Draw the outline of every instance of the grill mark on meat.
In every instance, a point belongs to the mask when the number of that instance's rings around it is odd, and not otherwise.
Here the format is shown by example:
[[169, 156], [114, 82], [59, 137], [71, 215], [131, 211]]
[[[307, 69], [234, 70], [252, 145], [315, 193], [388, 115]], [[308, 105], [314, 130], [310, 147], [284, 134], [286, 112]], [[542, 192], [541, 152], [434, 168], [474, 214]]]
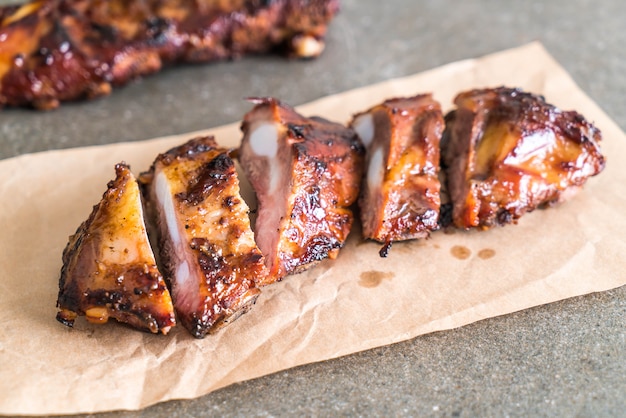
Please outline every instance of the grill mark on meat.
[[411, 97], [390, 99], [364, 112], [355, 115], [350, 124], [357, 132], [368, 149], [366, 174], [362, 185], [359, 205], [364, 237], [385, 244], [379, 253], [382, 258], [388, 255], [392, 242], [427, 237], [430, 232], [439, 228], [438, 220], [441, 203], [439, 173], [439, 147], [444, 125], [440, 104], [433, 99], [431, 93]]
[[[234, 170], [234, 164], [231, 158], [226, 154], [221, 154], [201, 167], [197, 174], [192, 176], [192, 180], [188, 186], [187, 191], [182, 193], [178, 193], [176, 197], [185, 203], [191, 205], [197, 205], [205, 200], [209, 194], [214, 193], [214, 189], [225, 187], [225, 183]], [[228, 196], [229, 201], [225, 203], [227, 207], [232, 207], [234, 197]]]
[[335, 258], [346, 239], [354, 217], [349, 207], [355, 202], [358, 195], [364, 149], [353, 130], [319, 117], [306, 118], [274, 98], [254, 98], [256, 105], [244, 118], [242, 125], [244, 136], [239, 153], [241, 165], [257, 195], [259, 206], [255, 232], [258, 244], [265, 257], [270, 273], [262, 284], [268, 284], [281, 279], [289, 274], [300, 272], [325, 258]]
[[179, 320], [195, 337], [201, 338], [217, 330], [250, 309], [259, 294], [257, 285], [266, 275], [263, 256], [256, 246], [248, 219], [248, 208], [239, 195], [239, 187], [234, 164], [228, 155], [230, 151], [218, 147], [212, 137], [199, 137], [159, 155], [149, 171], [143, 174], [140, 178], [157, 222], [157, 233], [161, 257], [172, 291], [172, 295]]

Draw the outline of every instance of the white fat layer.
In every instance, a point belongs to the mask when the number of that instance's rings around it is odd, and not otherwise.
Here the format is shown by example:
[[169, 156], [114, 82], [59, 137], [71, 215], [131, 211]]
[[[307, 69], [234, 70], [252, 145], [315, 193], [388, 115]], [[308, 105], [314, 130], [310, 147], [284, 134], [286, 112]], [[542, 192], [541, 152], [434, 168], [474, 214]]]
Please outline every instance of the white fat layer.
[[368, 168], [367, 173], [367, 184], [370, 191], [374, 190], [380, 187], [382, 183], [385, 169], [383, 158], [383, 151], [382, 147], [378, 147], [371, 154]]
[[278, 146], [278, 139], [279, 137], [278, 128], [275, 123], [264, 122], [256, 125], [252, 130], [249, 137], [249, 141], [252, 151], [259, 156], [264, 156], [272, 159], [276, 157]]
[[186, 260], [182, 260], [178, 265], [176, 268], [176, 277], [177, 283], [180, 288], [184, 288], [186, 283], [188, 280], [190, 276], [190, 271], [188, 263]]
[[272, 194], [276, 192], [280, 183], [281, 178], [278, 159], [277, 159], [279, 135], [279, 127], [276, 123], [270, 122], [260, 122], [254, 126], [250, 133], [249, 140], [250, 148], [255, 155], [267, 158], [267, 163], [269, 171], [269, 186], [268, 193]]
[[171, 256], [175, 257], [175, 261], [176, 269], [174, 273], [175, 277], [176, 285], [173, 289], [175, 299], [179, 301], [178, 304], [183, 302], [184, 289], [188, 288], [187, 283], [190, 278], [190, 266], [184, 255], [185, 253], [184, 245], [178, 225], [174, 204], [170, 187], [166, 177], [164, 173], [159, 171], [155, 177], [155, 191], [157, 199], [161, 207], [162, 212], [172, 245], [174, 252]]
[[177, 247], [181, 245], [181, 239], [177, 224], [174, 205], [172, 200], [171, 193], [167, 180], [162, 172], [158, 172], [155, 179], [155, 190], [158, 201], [162, 207], [162, 211], [165, 216], [166, 225], [170, 235], [174, 247]]
[[269, 161], [270, 175], [270, 187], [269, 191], [272, 195], [277, 191], [279, 186], [281, 177], [277, 159], [272, 159]]
[[354, 129], [362, 141], [365, 147], [368, 149], [374, 138], [375, 130], [374, 122], [372, 114], [367, 113], [361, 115], [356, 118], [352, 124], [353, 129]]

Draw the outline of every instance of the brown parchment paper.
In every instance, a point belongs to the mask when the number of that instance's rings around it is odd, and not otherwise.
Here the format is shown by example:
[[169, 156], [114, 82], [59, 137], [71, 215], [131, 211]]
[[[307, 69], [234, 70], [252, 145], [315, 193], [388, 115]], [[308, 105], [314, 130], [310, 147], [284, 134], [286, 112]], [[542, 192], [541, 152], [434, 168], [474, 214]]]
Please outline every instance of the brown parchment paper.
[[[137, 409], [169, 399], [198, 397], [226, 385], [306, 363], [320, 361], [434, 332], [457, 327], [479, 320], [586, 293], [605, 290], [626, 284], [626, 274], [621, 256], [626, 252], [626, 171], [621, 165], [626, 159], [625, 135], [579, 88], [539, 44], [535, 43], [477, 59], [453, 63], [418, 75], [390, 81], [325, 98], [298, 108], [306, 115], [318, 114], [340, 122], [390, 96], [410, 95], [431, 90], [446, 109], [457, 92], [474, 87], [510, 85], [546, 95], [547, 100], [565, 109], [576, 109], [602, 128], [608, 164], [604, 173], [590, 180], [580, 194], [556, 209], [534, 211], [517, 224], [484, 232], [434, 233], [431, 239], [394, 245], [388, 259], [378, 258], [379, 244], [363, 243], [355, 229], [337, 260], [322, 262], [318, 267], [265, 288], [253, 310], [222, 331], [201, 341], [193, 338], [180, 326], [167, 336], [149, 335], [112, 322], [102, 326], [90, 325], [81, 318], [71, 330], [55, 321], [60, 256], [67, 240], [101, 196], [117, 162], [126, 160], [136, 173], [148, 168], [155, 155], [190, 138], [191, 134], [146, 141], [26, 155], [0, 162], [0, 308], [4, 322], [0, 330], [0, 414], [42, 414], [92, 412], [119, 409]], [[238, 124], [208, 130], [222, 144], [236, 147], [240, 138]], [[455, 246], [465, 247], [471, 254], [463, 261], [451, 255]]]

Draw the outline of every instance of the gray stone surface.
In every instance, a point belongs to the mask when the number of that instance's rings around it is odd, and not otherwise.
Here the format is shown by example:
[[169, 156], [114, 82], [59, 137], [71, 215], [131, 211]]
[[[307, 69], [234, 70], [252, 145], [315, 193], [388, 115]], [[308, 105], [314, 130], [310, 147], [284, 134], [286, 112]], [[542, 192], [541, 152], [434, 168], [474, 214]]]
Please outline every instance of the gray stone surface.
[[[238, 120], [249, 107], [242, 97], [271, 94], [297, 105], [325, 95], [428, 69], [456, 60], [479, 56], [539, 39], [580, 85], [622, 128], [626, 130], [626, 30], [626, 2], [619, 0], [562, 0], [544, 1], [450, 0], [343, 0], [343, 12], [332, 24], [325, 54], [312, 62], [287, 61], [277, 57], [248, 58], [233, 62], [176, 68], [131, 84], [103, 100], [63, 106], [57, 111], [42, 113], [17, 108], [0, 111], [0, 158], [51, 149], [136, 140], [211, 127]], [[586, 416], [622, 416], [626, 410], [626, 287], [612, 291], [580, 297], [469, 325], [460, 329], [432, 334], [327, 362], [300, 367], [222, 389], [195, 400], [166, 402], [141, 411], [100, 414], [96, 417], [285, 416]]]

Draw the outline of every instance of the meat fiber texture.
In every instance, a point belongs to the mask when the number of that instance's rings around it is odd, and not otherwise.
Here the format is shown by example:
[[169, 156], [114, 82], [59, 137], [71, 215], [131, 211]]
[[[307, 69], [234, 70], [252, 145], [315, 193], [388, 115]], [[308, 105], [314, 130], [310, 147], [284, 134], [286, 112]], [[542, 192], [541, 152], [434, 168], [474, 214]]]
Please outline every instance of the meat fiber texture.
[[[0, 275], [3, 279], [0, 305], [6, 322], [0, 330], [0, 363], [2, 367], [0, 414], [57, 414], [140, 408], [171, 399], [198, 397], [226, 385], [307, 363], [325, 360], [578, 295], [610, 289], [626, 284], [622, 256], [626, 251], [626, 173], [618, 162], [626, 160], [626, 136], [612, 120], [576, 86], [570, 77], [538, 43], [480, 58], [457, 62], [424, 73], [328, 97], [296, 109], [301, 113], [346, 122], [356, 113], [389, 98], [430, 91], [446, 112], [451, 109], [454, 96], [462, 90], [505, 85], [544, 95], [547, 101], [565, 110], [575, 109], [602, 130], [606, 170], [591, 179], [577, 195], [556, 207], [527, 214], [515, 225], [483, 231], [433, 232], [430, 239], [396, 243], [386, 260], [378, 257], [379, 243], [363, 241], [355, 227], [336, 260], [324, 260], [312, 269], [264, 288], [253, 310], [214, 335], [199, 341], [177, 326], [166, 336], [138, 332], [111, 321], [104, 325], [92, 325], [80, 320], [71, 330], [55, 321], [55, 304], [62, 251], [79, 222], [86, 219], [102, 192], [101, 188], [110, 178], [112, 165], [125, 159], [136, 172], [150, 166], [153, 156], [193, 137], [196, 133], [142, 142], [25, 155], [0, 162]], [[215, 136], [222, 147], [238, 146], [241, 137], [239, 123], [206, 131]], [[255, 208], [250, 187], [242, 182], [242, 195]], [[465, 259], [454, 258], [457, 248], [464, 248]]]

